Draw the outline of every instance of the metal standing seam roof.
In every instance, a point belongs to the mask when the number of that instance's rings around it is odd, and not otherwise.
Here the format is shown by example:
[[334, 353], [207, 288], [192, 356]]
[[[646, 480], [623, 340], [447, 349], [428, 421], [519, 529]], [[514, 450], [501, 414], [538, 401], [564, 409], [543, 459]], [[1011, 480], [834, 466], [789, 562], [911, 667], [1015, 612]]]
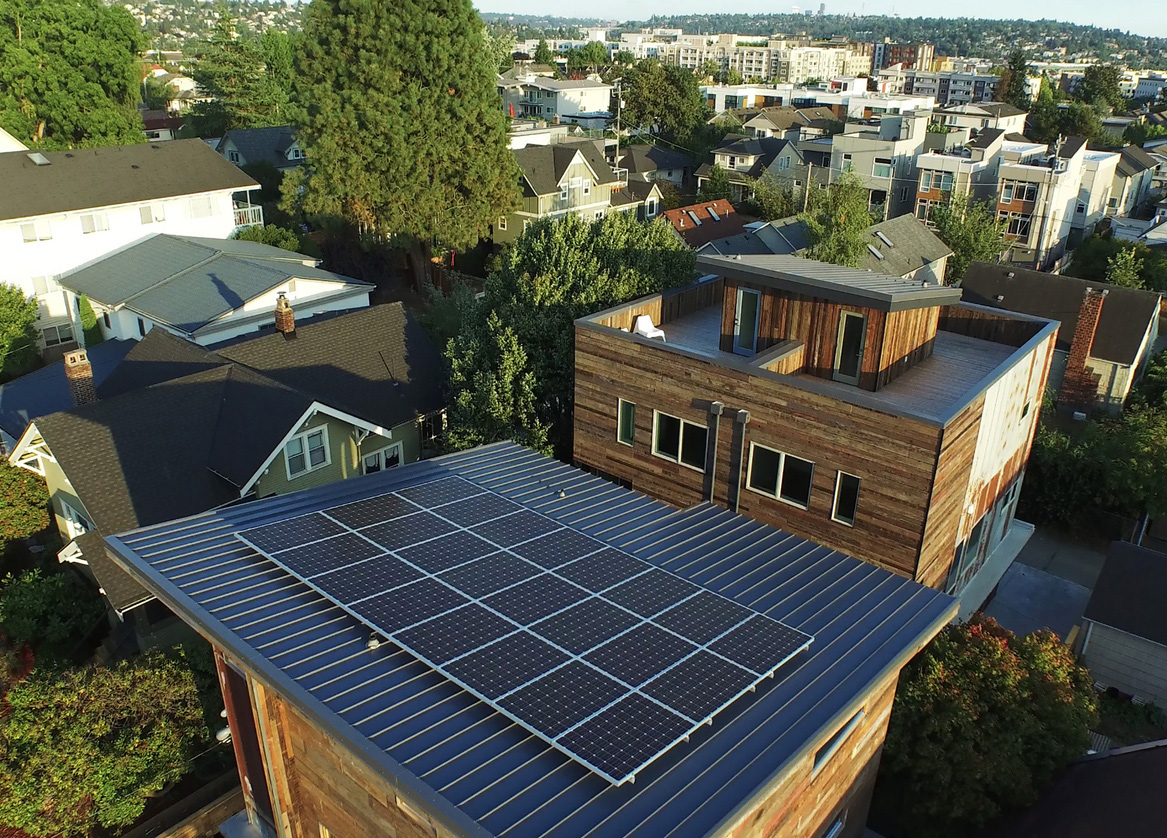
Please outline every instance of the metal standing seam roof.
[[[107, 539], [112, 557], [188, 621], [247, 664], [251, 670], [415, 802], [422, 802], [446, 827], [464, 834], [512, 836], [704, 835], [731, 825], [787, 766], [844, 720], [875, 682], [897, 669], [956, 612], [953, 598], [818, 545], [707, 504], [681, 511], [512, 444], [501, 443], [307, 491], [214, 511]], [[724, 715], [644, 770], [633, 783], [613, 787], [389, 642], [369, 651], [366, 628], [235, 538], [235, 532], [449, 475], [457, 475], [815, 636], [813, 647], [724, 711]]]
[[838, 266], [790, 255], [753, 255], [729, 256], [698, 254], [698, 272], [717, 274], [835, 301], [885, 311], [908, 310], [957, 303], [961, 297], [960, 289], [884, 275], [865, 270]]

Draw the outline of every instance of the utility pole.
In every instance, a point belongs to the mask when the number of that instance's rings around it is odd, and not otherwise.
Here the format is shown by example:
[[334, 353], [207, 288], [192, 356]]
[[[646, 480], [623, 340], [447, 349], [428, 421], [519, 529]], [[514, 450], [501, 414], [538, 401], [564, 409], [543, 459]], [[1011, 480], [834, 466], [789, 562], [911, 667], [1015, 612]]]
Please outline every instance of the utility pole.
[[809, 204], [809, 196], [811, 185], [813, 178], [813, 163], [808, 161], [808, 167], [806, 188], [804, 193], [803, 212], [806, 212]]

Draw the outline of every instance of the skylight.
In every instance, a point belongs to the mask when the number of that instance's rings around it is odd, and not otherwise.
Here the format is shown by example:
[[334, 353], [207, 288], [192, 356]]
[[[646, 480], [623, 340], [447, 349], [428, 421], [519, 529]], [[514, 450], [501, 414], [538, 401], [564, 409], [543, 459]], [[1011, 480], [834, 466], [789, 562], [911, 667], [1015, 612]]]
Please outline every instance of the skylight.
[[867, 247], [868, 249], [878, 260], [883, 261], [884, 257], [882, 253], [872, 245], [868, 244]]
[[883, 243], [889, 247], [894, 247], [893, 243], [889, 239], [884, 233], [880, 231], [876, 231], [875, 234]]

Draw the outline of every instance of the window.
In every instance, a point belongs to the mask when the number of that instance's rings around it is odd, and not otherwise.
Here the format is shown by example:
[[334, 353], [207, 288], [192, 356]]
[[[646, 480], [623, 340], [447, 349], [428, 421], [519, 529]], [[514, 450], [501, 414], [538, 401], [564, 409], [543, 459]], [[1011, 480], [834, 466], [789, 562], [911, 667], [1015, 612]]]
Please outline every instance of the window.
[[900, 190], [900, 201], [906, 201], [908, 197], [908, 187], [902, 187]]
[[108, 216], [104, 213], [94, 213], [81, 216], [82, 234], [91, 234], [97, 232], [108, 231]]
[[699, 471], [704, 471], [705, 457], [708, 434], [707, 428], [658, 411], [654, 411], [653, 454]]
[[497, 229], [503, 231], [507, 230], [507, 219], [504, 215], [498, 218]]
[[285, 458], [288, 478], [290, 479], [330, 464], [328, 445], [327, 427], [321, 427], [292, 437], [285, 447]]
[[161, 222], [165, 220], [164, 204], [153, 204], [151, 205], [144, 205], [140, 207], [140, 218], [141, 224], [145, 225], [157, 222]]
[[49, 290], [47, 277], [44, 276], [32, 277], [32, 281], [34, 289], [34, 295], [39, 296], [47, 294]]
[[842, 170], [849, 170], [852, 166], [852, 153], [842, 153]]
[[210, 217], [213, 213], [213, 205], [210, 197], [191, 198], [189, 204], [191, 217], [195, 219]]
[[648, 218], [652, 218], [656, 216], [658, 209], [657, 199], [655, 197], [651, 197], [646, 202], [646, 214]]
[[108, 311], [102, 313], [103, 322], [106, 329], [111, 328], [111, 320], [110, 315]]
[[1117, 208], [1119, 199], [1116, 197], [1111, 197], [1108, 202], [1108, 207], [1112, 209]]
[[635, 421], [635, 404], [619, 398], [618, 403], [618, 430], [617, 434], [618, 442], [625, 445], [632, 446], [634, 441]]
[[143, 337], [147, 335], [147, 330], [143, 319], [139, 317], [137, 320], [139, 334]]
[[365, 474], [369, 474], [398, 466], [402, 464], [403, 450], [402, 443], [398, 442], [384, 448], [364, 454], [362, 459]]
[[751, 443], [750, 459], [746, 486], [753, 491], [804, 508], [808, 508], [814, 467], [813, 463], [755, 443]]
[[1076, 206], [1075, 213], [1078, 214], [1084, 214], [1086, 209], [1086, 204], [1082, 202], [1078, 202]]
[[604, 218], [604, 212], [602, 209], [594, 211], [594, 219], [597, 220]]
[[924, 171], [921, 173], [920, 184], [920, 191], [929, 191], [932, 187], [932, 173], [929, 171]]
[[52, 236], [50, 223], [46, 220], [26, 223], [21, 225], [22, 238], [25, 243], [38, 241], [51, 240]]
[[241, 158], [239, 152], [235, 150], [230, 150], [227, 155], [230, 162], [235, 163], [239, 163]]
[[[1031, 216], [1027, 214], [1015, 213], [1007, 213], [1007, 220], [1006, 233], [1024, 240], [1028, 240], [1031, 226]], [[1001, 213], [998, 217], [1006, 217], [1006, 213]]]
[[865, 710], [861, 708], [821, 746], [817, 750], [814, 757], [813, 770], [818, 771], [826, 761], [830, 758], [850, 732], [857, 726], [864, 716]]
[[291, 149], [291, 153], [290, 155], [291, 159], [297, 159], [295, 160], [303, 159], [304, 155], [302, 149], [296, 146]]
[[790, 167], [790, 158], [784, 157], [778, 160], [777, 168], [780, 170], [788, 170]]
[[567, 200], [569, 197], [569, 187], [566, 183], [560, 187], [560, 200]]
[[65, 520], [67, 533], [70, 539], [75, 538], [83, 534], [92, 530], [93, 526], [91, 522], [66, 501], [62, 499], [61, 502], [62, 512], [62, 516]]
[[855, 524], [858, 497], [861, 482], [859, 477], [838, 471], [832, 513], [832, 520], [850, 526]]
[[1002, 194], [1001, 201], [1004, 203], [1012, 202], [1013, 198], [1013, 183], [1005, 183], [1002, 188]]
[[591, 181], [585, 181], [582, 185], [582, 195], [586, 196], [590, 195], [591, 191]]
[[874, 177], [885, 178], [891, 178], [893, 173], [892, 166], [892, 160], [889, 158], [875, 158], [873, 165], [872, 174]]
[[42, 339], [46, 347], [56, 346], [73, 341], [73, 332], [71, 323], [64, 323], [54, 326], [45, 327], [41, 331]]

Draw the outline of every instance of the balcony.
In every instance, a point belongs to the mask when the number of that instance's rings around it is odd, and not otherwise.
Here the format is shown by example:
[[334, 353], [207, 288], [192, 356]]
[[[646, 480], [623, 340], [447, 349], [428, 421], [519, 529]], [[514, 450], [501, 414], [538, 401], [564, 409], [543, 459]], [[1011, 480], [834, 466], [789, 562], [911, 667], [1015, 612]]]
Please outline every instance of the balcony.
[[234, 208], [234, 223], [236, 228], [242, 228], [254, 226], [263, 226], [263, 215], [261, 206], [242, 205], [236, 204]]

